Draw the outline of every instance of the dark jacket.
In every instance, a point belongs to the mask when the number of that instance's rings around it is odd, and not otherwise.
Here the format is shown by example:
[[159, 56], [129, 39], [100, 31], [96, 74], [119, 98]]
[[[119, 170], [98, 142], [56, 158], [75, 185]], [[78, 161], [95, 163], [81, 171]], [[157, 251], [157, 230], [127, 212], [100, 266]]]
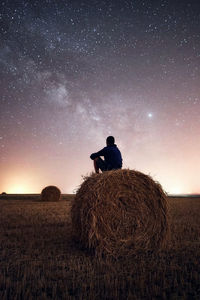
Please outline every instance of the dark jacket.
[[103, 156], [107, 167], [107, 170], [118, 169], [120, 169], [122, 166], [122, 158], [121, 153], [117, 146], [115, 144], [113, 145], [109, 145], [98, 152], [91, 154], [90, 158], [93, 160], [98, 157]]

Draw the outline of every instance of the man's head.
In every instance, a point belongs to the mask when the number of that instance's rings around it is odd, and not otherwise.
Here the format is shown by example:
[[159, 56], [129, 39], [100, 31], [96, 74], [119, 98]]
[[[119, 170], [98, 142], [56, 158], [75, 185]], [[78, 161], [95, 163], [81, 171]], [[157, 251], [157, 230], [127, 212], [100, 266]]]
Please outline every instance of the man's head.
[[112, 136], [108, 136], [106, 140], [106, 142], [107, 146], [114, 145], [115, 141], [114, 137]]

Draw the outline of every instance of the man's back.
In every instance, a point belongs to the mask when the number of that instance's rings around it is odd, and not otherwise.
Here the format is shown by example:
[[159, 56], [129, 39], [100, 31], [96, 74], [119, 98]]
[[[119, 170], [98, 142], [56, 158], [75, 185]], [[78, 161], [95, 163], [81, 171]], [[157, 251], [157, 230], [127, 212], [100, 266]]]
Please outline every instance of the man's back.
[[113, 145], [109, 145], [102, 149], [104, 153], [104, 155], [103, 155], [108, 168], [108, 170], [117, 169], [122, 167], [122, 160], [121, 153], [117, 146], [115, 144]]

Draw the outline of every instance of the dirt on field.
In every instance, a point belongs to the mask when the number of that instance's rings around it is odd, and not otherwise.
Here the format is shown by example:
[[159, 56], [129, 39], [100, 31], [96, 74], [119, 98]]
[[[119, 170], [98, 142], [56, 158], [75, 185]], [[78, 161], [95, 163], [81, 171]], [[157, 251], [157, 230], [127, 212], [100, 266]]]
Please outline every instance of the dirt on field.
[[123, 257], [116, 260], [109, 258], [96, 259], [91, 253], [84, 249], [72, 239], [71, 232], [70, 207], [74, 196], [65, 197], [61, 202], [40, 202], [37, 198], [27, 199], [18, 196], [18, 199], [8, 198], [0, 200], [0, 299], [106, 299], [200, 299], [200, 198], [169, 198], [169, 204], [171, 235], [167, 248], [159, 253], [146, 252], [135, 255], [130, 259]]

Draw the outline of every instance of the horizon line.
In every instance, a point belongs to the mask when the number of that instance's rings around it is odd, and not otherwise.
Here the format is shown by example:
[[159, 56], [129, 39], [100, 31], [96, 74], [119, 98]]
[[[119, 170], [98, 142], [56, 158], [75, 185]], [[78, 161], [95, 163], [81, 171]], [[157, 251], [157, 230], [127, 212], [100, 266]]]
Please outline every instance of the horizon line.
[[[172, 197], [200, 197], [200, 193], [198, 194], [199, 193], [183, 194], [174, 194], [166, 193], [167, 196]], [[2, 193], [1, 192], [0, 197], [5, 196], [10, 196], [19, 195], [17, 196], [22, 195], [20, 196], [26, 195], [26, 196], [30, 195], [31, 197], [31, 195], [38, 196], [42, 194], [40, 193], [4, 193], [6, 194]], [[61, 193], [61, 195], [65, 196], [70, 195], [76, 195], [76, 193]]]

